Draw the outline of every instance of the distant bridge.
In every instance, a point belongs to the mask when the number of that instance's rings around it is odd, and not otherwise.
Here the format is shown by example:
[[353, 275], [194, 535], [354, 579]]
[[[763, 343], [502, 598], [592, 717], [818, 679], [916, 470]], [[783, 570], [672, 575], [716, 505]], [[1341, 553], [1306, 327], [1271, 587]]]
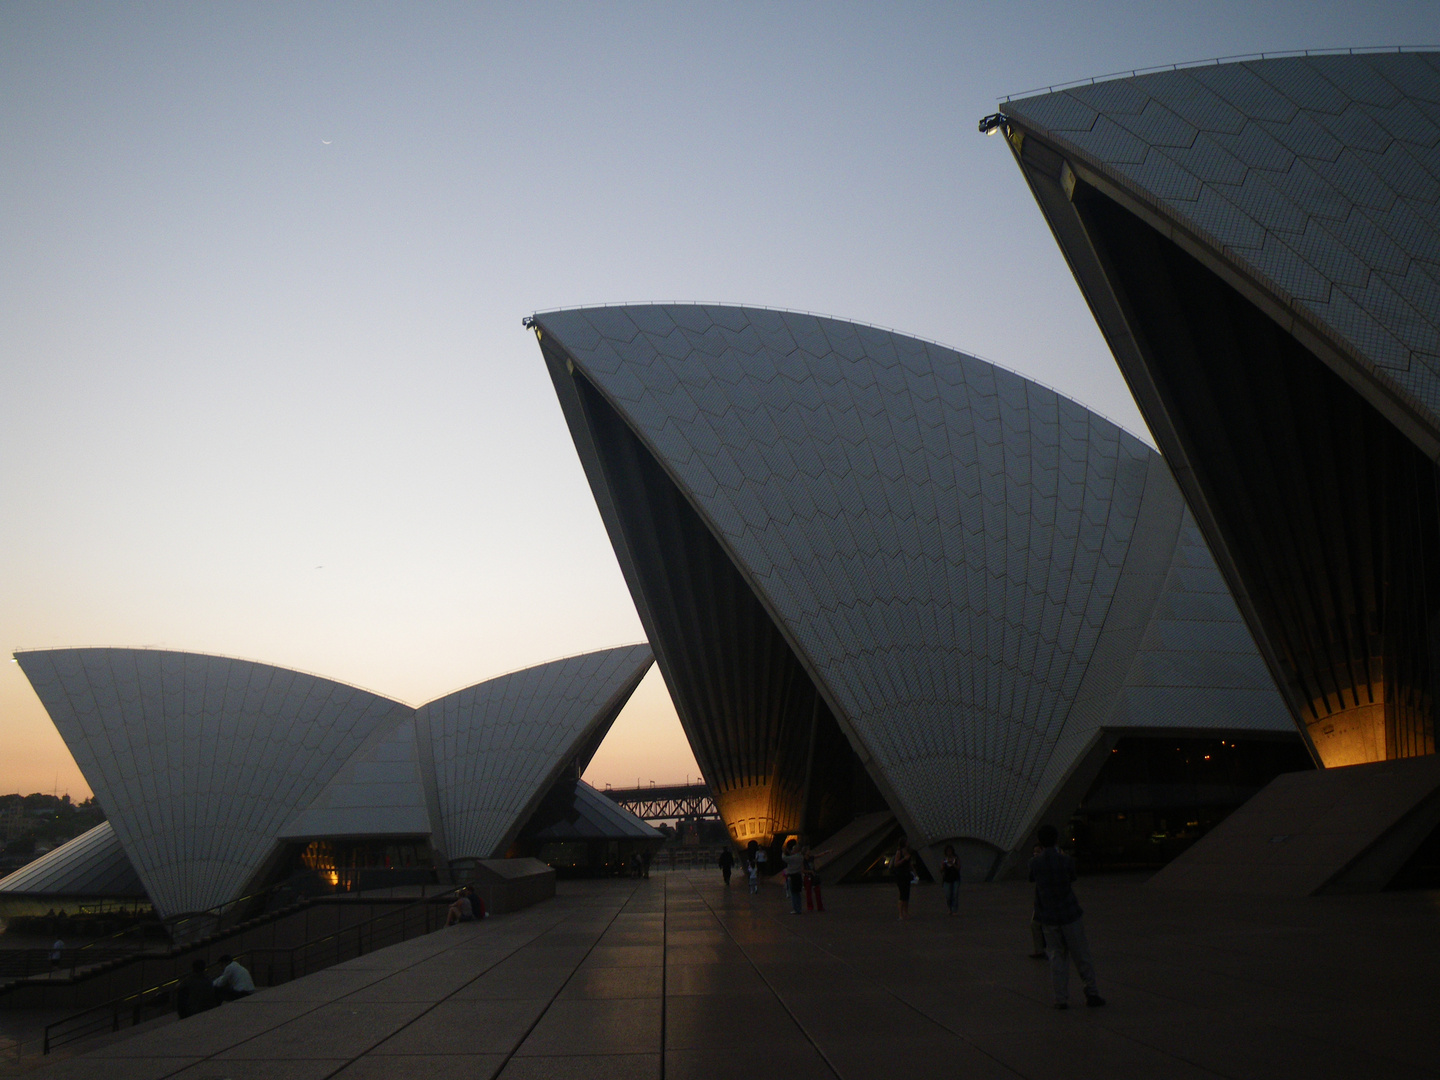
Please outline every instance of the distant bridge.
[[652, 821], [685, 818], [709, 818], [718, 820], [720, 816], [706, 783], [626, 788], [605, 788], [603, 794], [643, 820]]

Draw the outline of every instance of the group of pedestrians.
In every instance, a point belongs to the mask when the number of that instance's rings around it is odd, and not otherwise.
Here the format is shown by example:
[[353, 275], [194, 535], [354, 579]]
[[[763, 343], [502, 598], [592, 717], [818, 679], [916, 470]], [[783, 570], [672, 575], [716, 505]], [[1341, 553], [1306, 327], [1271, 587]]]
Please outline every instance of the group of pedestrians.
[[[1070, 964], [1075, 964], [1083, 984], [1087, 1007], [1106, 1005], [1099, 993], [1093, 961], [1083, 923], [1083, 913], [1072, 887], [1077, 875], [1074, 858], [1058, 850], [1058, 829], [1050, 825], [1040, 827], [1029, 869], [1029, 879], [1035, 885], [1031, 925], [1032, 957], [1049, 959], [1054, 1008], [1068, 1009]], [[824, 911], [819, 877], [815, 872], [815, 858], [829, 852], [815, 852], [791, 838], [783, 848], [785, 888], [794, 915], [802, 914], [801, 897], [805, 897], [805, 910]], [[919, 862], [904, 838], [887, 861], [887, 871], [897, 887], [899, 920], [908, 920], [911, 886], [918, 881]], [[948, 917], [958, 914], [962, 863], [954, 846], [947, 844], [943, 849], [940, 867], [942, 890]], [[765, 849], [752, 840], [745, 851], [743, 863], [751, 894], [758, 893], [758, 881], [768, 857]], [[737, 859], [728, 846], [720, 853], [719, 866], [727, 888]]]
[[[801, 896], [804, 896], [805, 910], [823, 913], [824, 907], [820, 876], [816, 869], [816, 860], [830, 852], [824, 851], [817, 852], [791, 838], [786, 844], [782, 854], [785, 891], [790, 898], [793, 914], [801, 914]], [[768, 851], [752, 840], [745, 850], [743, 865], [751, 895], [759, 893], [759, 881], [768, 864]], [[718, 860], [725, 886], [729, 888], [736, 860], [733, 852], [728, 846], [722, 850]]]
[[213, 979], [208, 976], [206, 960], [198, 957], [192, 960], [190, 972], [177, 983], [175, 994], [177, 1013], [180, 1020], [230, 1001], [240, 1000], [254, 993], [255, 985], [249, 971], [230, 954], [220, 956], [221, 973]]

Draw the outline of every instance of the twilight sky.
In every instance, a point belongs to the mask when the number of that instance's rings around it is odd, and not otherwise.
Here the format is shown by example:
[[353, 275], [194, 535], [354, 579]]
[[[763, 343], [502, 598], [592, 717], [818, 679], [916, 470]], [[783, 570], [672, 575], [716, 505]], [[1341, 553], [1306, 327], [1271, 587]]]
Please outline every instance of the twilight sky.
[[[1440, 42], [1434, 1], [939, 4], [79, 5], [48, 2], [0, 6], [0, 643], [10, 649], [76, 645], [160, 646], [248, 657], [348, 681], [415, 704], [519, 666], [644, 637], [532, 337], [519, 323], [533, 309], [615, 301], [734, 301], [818, 311], [934, 339], [1038, 378], [1143, 435], [1143, 423], [1003, 142], [978, 136], [974, 122], [1008, 92], [1117, 70], [1242, 52]], [[590, 767], [590, 782], [675, 781], [697, 772], [662, 683], [652, 671]], [[16, 664], [0, 663], [0, 791], [89, 790]]]

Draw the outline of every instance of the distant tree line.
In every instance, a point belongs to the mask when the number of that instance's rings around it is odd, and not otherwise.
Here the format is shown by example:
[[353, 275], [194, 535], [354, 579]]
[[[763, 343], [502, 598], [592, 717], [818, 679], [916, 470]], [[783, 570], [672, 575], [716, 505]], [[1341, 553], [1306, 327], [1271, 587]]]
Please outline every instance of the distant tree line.
[[78, 803], [72, 801], [68, 794], [59, 796], [41, 793], [25, 795], [13, 793], [0, 797], [0, 834], [4, 841], [3, 855], [8, 856], [26, 856], [36, 854], [36, 846], [54, 848], [105, 821], [105, 816], [94, 796]]

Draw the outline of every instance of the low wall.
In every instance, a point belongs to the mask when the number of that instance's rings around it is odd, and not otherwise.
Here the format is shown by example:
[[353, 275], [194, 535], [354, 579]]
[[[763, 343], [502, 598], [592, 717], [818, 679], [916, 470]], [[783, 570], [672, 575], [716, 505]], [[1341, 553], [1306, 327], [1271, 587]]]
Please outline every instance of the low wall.
[[458, 878], [471, 886], [484, 902], [488, 913], [495, 914], [517, 911], [554, 896], [556, 888], [556, 871], [551, 867], [533, 858], [478, 860], [458, 872]]
[[1440, 822], [1440, 756], [1426, 756], [1282, 774], [1149, 880], [1147, 887], [1200, 891], [1306, 896], [1322, 892], [1378, 891], [1386, 887]]

